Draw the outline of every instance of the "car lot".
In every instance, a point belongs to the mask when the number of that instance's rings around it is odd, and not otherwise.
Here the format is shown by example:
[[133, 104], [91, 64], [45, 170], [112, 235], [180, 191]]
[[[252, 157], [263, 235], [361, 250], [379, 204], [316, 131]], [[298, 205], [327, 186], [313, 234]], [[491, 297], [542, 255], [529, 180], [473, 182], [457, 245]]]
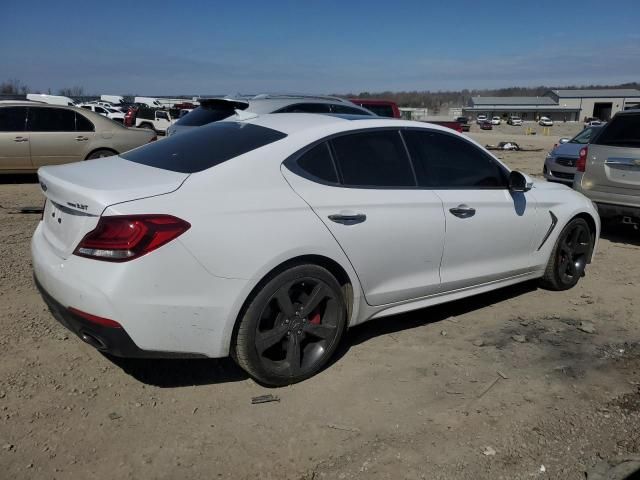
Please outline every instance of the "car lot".
[[[464, 478], [546, 478], [571, 478], [579, 478], [598, 461], [639, 453], [640, 445], [639, 345], [637, 292], [640, 276], [635, 266], [640, 249], [640, 236], [634, 230], [620, 226], [606, 228], [593, 264], [577, 287], [565, 292], [549, 292], [526, 284], [461, 301], [368, 323], [350, 330], [335, 363], [311, 380], [283, 389], [266, 389], [250, 380], [229, 360], [110, 361], [54, 322], [33, 286], [28, 243], [40, 216], [14, 213], [18, 207], [43, 203], [34, 177], [7, 177], [0, 188], [0, 323], [2, 329], [0, 357], [0, 460], [10, 478], [138, 478], [144, 476], [155, 478], [399, 478]], [[474, 125], [470, 135], [484, 145], [513, 140], [521, 146], [544, 148], [543, 152], [496, 152], [509, 166], [540, 178], [545, 154], [559, 138], [579, 131], [581, 124], [554, 125], [553, 136], [522, 136], [525, 128], [501, 125], [486, 133]], [[271, 393], [281, 401], [252, 406], [251, 397]]]

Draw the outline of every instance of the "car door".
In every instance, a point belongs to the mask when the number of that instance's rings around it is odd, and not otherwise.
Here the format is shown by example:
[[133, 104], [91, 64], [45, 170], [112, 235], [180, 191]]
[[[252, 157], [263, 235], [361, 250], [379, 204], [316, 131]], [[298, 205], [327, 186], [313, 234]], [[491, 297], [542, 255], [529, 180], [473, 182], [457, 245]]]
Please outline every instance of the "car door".
[[346, 134], [318, 144], [285, 162], [284, 175], [292, 187], [310, 206], [333, 235], [349, 259], [359, 278], [367, 302], [372, 305], [388, 304], [425, 296], [437, 292], [440, 287], [439, 267], [443, 249], [444, 217], [442, 202], [433, 191], [417, 188], [414, 173], [397, 128]]
[[168, 112], [162, 111], [155, 111], [155, 117], [156, 121], [155, 126], [156, 130], [161, 131], [166, 131], [171, 124], [170, 118]]
[[27, 127], [30, 136], [32, 164], [36, 168], [45, 165], [62, 164], [86, 159], [93, 134], [92, 132], [76, 132], [76, 112], [72, 109], [49, 107], [30, 107], [29, 109]]
[[14, 106], [16, 107], [0, 107], [0, 170], [8, 171], [23, 170], [27, 170], [32, 168], [30, 153], [29, 134], [25, 130], [27, 115], [27, 107]]
[[403, 131], [403, 135], [412, 158], [420, 184], [431, 189], [443, 202], [446, 232], [440, 272], [443, 290], [449, 291], [490, 282], [525, 273], [531, 270], [536, 218], [536, 204], [532, 194], [520, 192], [511, 192], [508, 188], [508, 171], [480, 147], [459, 136], [440, 131], [420, 129]]

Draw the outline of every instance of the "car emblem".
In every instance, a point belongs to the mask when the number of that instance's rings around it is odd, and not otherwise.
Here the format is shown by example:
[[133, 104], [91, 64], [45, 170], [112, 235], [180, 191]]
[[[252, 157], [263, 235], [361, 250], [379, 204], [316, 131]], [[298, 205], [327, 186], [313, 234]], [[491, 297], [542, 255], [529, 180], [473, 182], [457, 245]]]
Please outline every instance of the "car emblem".
[[46, 192], [48, 188], [46, 184], [45, 183], [41, 181], [40, 184], [41, 187], [44, 192]]

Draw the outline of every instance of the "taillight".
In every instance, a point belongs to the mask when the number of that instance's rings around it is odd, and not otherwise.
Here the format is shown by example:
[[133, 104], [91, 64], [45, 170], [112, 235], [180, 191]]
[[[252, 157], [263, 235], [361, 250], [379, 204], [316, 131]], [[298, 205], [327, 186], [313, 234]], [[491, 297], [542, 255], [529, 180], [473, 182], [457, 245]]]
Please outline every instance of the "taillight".
[[576, 168], [578, 172], [585, 172], [588, 152], [588, 147], [584, 146], [579, 152], [579, 156], [576, 162]]
[[84, 237], [74, 251], [74, 255], [100, 260], [115, 262], [122, 262], [132, 260], [148, 253], [158, 248], [176, 238], [188, 230], [191, 226], [188, 222], [169, 215], [137, 215], [133, 216], [105, 216], [101, 217], [96, 227]]
[[69, 312], [82, 318], [94, 324], [105, 327], [112, 328], [122, 328], [122, 326], [117, 322], [113, 320], [101, 317], [91, 314], [84, 312], [73, 307], [68, 307]]

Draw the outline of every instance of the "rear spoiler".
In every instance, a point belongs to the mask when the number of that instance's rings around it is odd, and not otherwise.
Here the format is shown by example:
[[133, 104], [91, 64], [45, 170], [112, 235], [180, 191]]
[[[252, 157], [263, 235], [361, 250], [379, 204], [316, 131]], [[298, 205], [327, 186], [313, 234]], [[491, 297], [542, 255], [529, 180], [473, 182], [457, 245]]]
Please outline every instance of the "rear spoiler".
[[249, 104], [247, 101], [223, 98], [207, 98], [203, 99], [199, 99], [200, 106], [207, 108], [227, 109], [231, 111], [238, 110], [244, 110], [248, 108]]

